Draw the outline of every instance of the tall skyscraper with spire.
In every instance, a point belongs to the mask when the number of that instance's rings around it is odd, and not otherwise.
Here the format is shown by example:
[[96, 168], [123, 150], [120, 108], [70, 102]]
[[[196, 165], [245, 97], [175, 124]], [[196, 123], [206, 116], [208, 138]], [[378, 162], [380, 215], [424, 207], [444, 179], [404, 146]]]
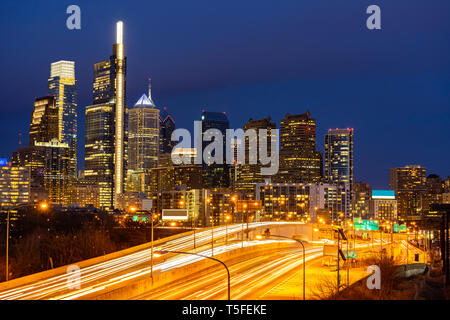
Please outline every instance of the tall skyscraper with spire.
[[145, 185], [149, 184], [150, 169], [158, 167], [159, 143], [159, 123], [160, 125], [159, 110], [157, 110], [151, 96], [151, 85], [149, 80], [149, 97], [144, 93], [136, 103], [133, 108], [129, 110], [128, 127], [128, 172], [127, 176], [129, 180], [130, 191], [137, 192], [145, 192]]
[[126, 117], [127, 113], [125, 104], [126, 96], [126, 59], [124, 51], [123, 30], [123, 22], [119, 21], [116, 25], [116, 41], [113, 47], [113, 53], [109, 59], [95, 64], [94, 69], [93, 94], [93, 105], [86, 107], [85, 164], [85, 180], [98, 182], [100, 189], [100, 206], [106, 209], [111, 209], [115, 207], [114, 203], [117, 196], [123, 192], [126, 163], [126, 154], [125, 150], [126, 138]]
[[76, 109], [77, 105], [76, 98], [77, 94], [76, 90], [75, 67], [75, 62], [62, 60], [52, 63], [51, 62], [50, 77], [48, 80], [48, 94], [54, 97], [57, 110], [58, 110], [58, 140], [62, 143], [66, 143], [70, 149], [70, 175], [73, 179], [76, 177], [77, 167], [77, 114]]

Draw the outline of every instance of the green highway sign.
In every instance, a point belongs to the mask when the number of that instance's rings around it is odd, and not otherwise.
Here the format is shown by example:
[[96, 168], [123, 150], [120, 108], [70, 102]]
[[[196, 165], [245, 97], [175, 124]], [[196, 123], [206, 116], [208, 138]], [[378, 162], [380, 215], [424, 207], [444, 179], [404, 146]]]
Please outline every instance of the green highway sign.
[[359, 221], [354, 222], [354, 226], [355, 230], [379, 230], [379, 221], [377, 220], [363, 220]]
[[406, 232], [407, 230], [406, 224], [403, 224], [399, 226], [399, 232]]
[[345, 253], [346, 258], [355, 259], [357, 258], [357, 251], [355, 250], [351, 251], [347, 251], [345, 252], [346, 254]]
[[136, 215], [134, 215], [132, 219], [134, 221], [138, 221], [139, 219], [140, 218]]

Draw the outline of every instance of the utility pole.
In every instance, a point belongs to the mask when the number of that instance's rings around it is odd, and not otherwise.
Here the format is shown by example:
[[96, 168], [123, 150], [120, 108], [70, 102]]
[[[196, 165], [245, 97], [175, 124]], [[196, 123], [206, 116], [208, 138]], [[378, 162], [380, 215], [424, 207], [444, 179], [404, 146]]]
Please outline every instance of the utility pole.
[[7, 215], [7, 222], [6, 239], [6, 281], [10, 280], [9, 279], [9, 269], [8, 271], [9, 263], [9, 231], [10, 215], [10, 211], [8, 208]]

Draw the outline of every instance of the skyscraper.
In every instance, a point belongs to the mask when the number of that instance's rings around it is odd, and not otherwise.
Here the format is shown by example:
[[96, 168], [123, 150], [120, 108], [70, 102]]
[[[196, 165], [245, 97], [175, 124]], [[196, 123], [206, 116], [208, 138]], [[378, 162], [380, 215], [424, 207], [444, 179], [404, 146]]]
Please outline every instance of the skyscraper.
[[128, 168], [135, 171], [142, 171], [157, 167], [158, 163], [159, 143], [159, 111], [144, 93], [132, 109], [129, 110], [129, 114], [128, 151]]
[[[129, 110], [128, 127], [128, 179], [132, 181], [130, 191], [137, 192], [145, 192], [144, 186], [149, 183], [150, 169], [158, 167], [159, 143], [159, 126], [160, 122], [159, 111], [155, 106], [151, 98], [143, 94], [133, 108]], [[152, 93], [149, 88], [149, 95]]]
[[34, 146], [36, 142], [47, 142], [53, 139], [59, 139], [58, 125], [59, 123], [59, 114], [56, 105], [54, 96], [47, 96], [45, 97], [41, 97], [36, 99], [34, 103], [34, 107], [31, 118], [29, 136], [29, 142], [30, 146]]
[[84, 169], [85, 180], [98, 184], [100, 189], [100, 197], [99, 202], [101, 208], [113, 208], [113, 198], [114, 148], [114, 103], [104, 103], [100, 104], [96, 104], [86, 107], [85, 114], [85, 171]]
[[280, 167], [279, 174], [274, 178], [277, 182], [286, 183], [303, 183], [320, 182], [322, 179], [322, 155], [316, 149], [316, 120], [310, 117], [310, 112], [308, 111], [304, 114], [293, 115], [287, 114], [285, 119], [282, 119], [280, 125]]
[[68, 144], [70, 151], [70, 175], [72, 178], [76, 178], [77, 166], [77, 117], [76, 106], [77, 108], [76, 96], [75, 62], [62, 60], [51, 64], [50, 77], [48, 80], [48, 93], [55, 98], [56, 107], [58, 110], [58, 140], [62, 143]]
[[126, 58], [124, 53], [123, 34], [123, 22], [119, 21], [116, 25], [116, 42], [113, 46], [113, 53], [108, 60], [94, 64], [93, 99], [93, 105], [86, 107], [86, 133], [85, 156], [85, 176], [87, 180], [94, 180], [101, 184], [100, 188], [101, 206], [107, 209], [113, 209], [115, 196], [123, 192], [126, 155], [125, 149], [126, 139], [126, 108], [125, 104], [126, 90]]
[[353, 146], [353, 129], [346, 128], [348, 129], [329, 129], [327, 134], [325, 136], [325, 180], [329, 183], [333, 184], [342, 183], [350, 184], [350, 189], [352, 190], [354, 182]]
[[159, 153], [164, 154], [171, 153], [173, 148], [176, 145], [176, 141], [171, 141], [172, 134], [175, 129], [175, 122], [172, 116], [167, 112], [167, 108], [165, 106], [160, 114], [160, 149]]
[[[264, 176], [261, 175], [261, 163], [259, 158], [256, 164], [249, 164], [249, 155], [250, 151], [249, 144], [249, 139], [247, 135], [245, 138], [245, 164], [240, 165], [239, 168], [238, 178], [236, 184], [236, 190], [241, 192], [251, 199], [255, 199], [256, 184], [264, 182]], [[272, 129], [276, 129], [276, 123], [272, 122], [270, 116], [263, 119], [250, 119], [244, 126], [244, 130], [255, 129], [257, 134], [259, 129], [267, 129], [267, 139], [266, 143], [268, 154], [269, 156], [271, 152]], [[258, 146], [262, 142], [258, 140]], [[260, 156], [259, 151], [257, 156]]]
[[398, 202], [398, 215], [400, 219], [405, 219], [411, 216], [418, 216], [422, 207], [421, 199], [426, 190], [426, 169], [418, 165], [408, 165], [404, 167], [390, 168], [390, 189], [395, 191]]
[[[212, 112], [202, 111], [201, 119], [202, 123], [202, 137], [208, 129], [217, 129], [223, 134], [223, 158], [224, 156], [223, 164], [216, 164], [216, 163], [209, 165], [205, 163], [203, 165], [203, 184], [204, 188], [226, 188], [230, 186], [229, 166], [225, 163], [225, 159], [226, 151], [225, 153], [226, 139], [226, 129], [229, 129], [229, 121], [224, 112]], [[202, 153], [205, 148], [210, 142], [206, 141], [202, 138], [203, 142]]]

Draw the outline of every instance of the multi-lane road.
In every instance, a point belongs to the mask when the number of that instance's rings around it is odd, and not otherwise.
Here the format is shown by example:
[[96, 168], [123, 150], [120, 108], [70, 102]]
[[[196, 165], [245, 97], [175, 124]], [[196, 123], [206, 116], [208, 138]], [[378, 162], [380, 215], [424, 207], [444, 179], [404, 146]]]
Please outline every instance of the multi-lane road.
[[[0, 291], [0, 299], [58, 299], [91, 299], [101, 294], [150, 276], [150, 249], [145, 249], [85, 267], [81, 269], [75, 287], [73, 274], [64, 273], [6, 290]], [[265, 296], [272, 289], [285, 280], [300, 272], [303, 261], [300, 247], [293, 246], [289, 248], [282, 247], [276, 252], [271, 251], [260, 256], [243, 257], [239, 260], [234, 260], [229, 263], [229, 268], [231, 275], [231, 299], [258, 299]], [[164, 286], [156, 288], [132, 298], [137, 299], [227, 299], [227, 280], [225, 270], [219, 266], [215, 268], [208, 274], [193, 274]], [[206, 256], [212, 256], [211, 243], [212, 234], [217, 242], [214, 248], [214, 256], [243, 247], [256, 246], [281, 240], [243, 241], [230, 241], [225, 245], [224, 238], [228, 235], [228, 239], [241, 237], [242, 224], [215, 228], [213, 233], [209, 230], [200, 230], [195, 234], [196, 252]], [[158, 273], [182, 267], [204, 259], [197, 256], [178, 254], [154, 258], [153, 272]], [[160, 243], [154, 247], [155, 251], [167, 250], [172, 251], [193, 251], [194, 235], [188, 234]], [[316, 245], [306, 247], [306, 263], [323, 256], [323, 247]], [[267, 227], [279, 224], [275, 222], [250, 223], [249, 228], [262, 230]], [[400, 241], [400, 246], [406, 248], [407, 244], [410, 252], [414, 252], [414, 248], [405, 241]], [[371, 243], [357, 244], [357, 248], [371, 247]]]
[[[88, 299], [98, 294], [146, 276], [150, 275], [150, 249], [144, 249], [130, 254], [86, 267], [80, 269], [79, 277], [74, 283], [74, 275], [70, 273], [65, 273], [14, 288], [0, 291], [0, 299]], [[166, 261], [161, 261], [154, 258], [153, 272], [162, 272], [198, 261], [204, 258], [194, 256], [180, 255]], [[188, 251], [193, 250], [194, 235], [190, 234], [163, 243], [155, 247], [154, 251], [161, 250]], [[211, 255], [211, 251], [206, 249], [211, 243], [212, 234], [211, 230], [197, 231], [194, 238], [198, 250], [203, 250], [205, 255]], [[241, 223], [224, 227], [215, 228], [213, 234], [215, 240], [222, 239], [227, 235], [239, 234], [243, 231]], [[214, 248], [214, 255], [238, 248], [242, 246], [240, 242]], [[249, 224], [249, 229], [262, 228], [272, 225], [290, 223], [262, 222]], [[244, 246], [253, 246], [263, 243], [256, 241], [244, 242]]]

